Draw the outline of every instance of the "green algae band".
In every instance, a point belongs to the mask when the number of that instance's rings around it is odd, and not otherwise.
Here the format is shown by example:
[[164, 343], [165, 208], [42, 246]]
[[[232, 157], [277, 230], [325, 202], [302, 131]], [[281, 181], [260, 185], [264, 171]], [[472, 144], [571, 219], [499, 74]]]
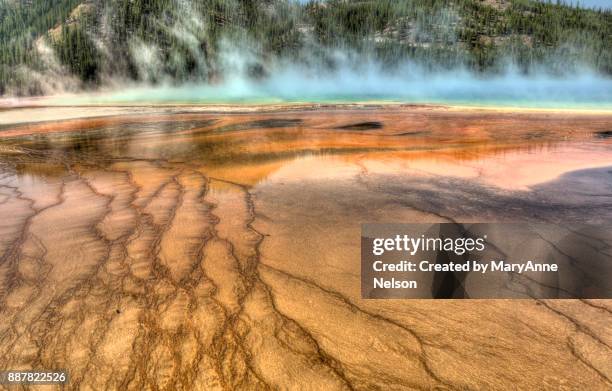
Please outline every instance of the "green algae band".
[[[523, 298], [548, 299], [612, 299], [612, 256], [604, 250], [612, 240], [612, 231], [609, 226], [576, 226], [566, 227], [562, 225], [519, 223], [482, 223], [476, 224], [439, 223], [435, 224], [366, 224], [362, 226], [361, 253], [361, 284], [362, 298], [450, 299]], [[462, 246], [467, 243], [474, 244], [468, 248]]]

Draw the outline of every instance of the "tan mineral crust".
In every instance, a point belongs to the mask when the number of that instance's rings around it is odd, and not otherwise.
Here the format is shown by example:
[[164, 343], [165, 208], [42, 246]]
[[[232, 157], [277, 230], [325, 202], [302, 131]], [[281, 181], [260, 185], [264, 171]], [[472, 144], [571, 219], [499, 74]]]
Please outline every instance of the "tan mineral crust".
[[612, 219], [612, 114], [464, 109], [437, 107], [379, 106], [352, 108], [337, 107], [250, 112], [199, 111], [191, 108], [152, 108], [128, 112], [123, 108], [9, 108], [0, 114], [0, 369], [68, 370], [67, 390], [257, 390], [266, 389], [357, 390], [612, 390], [612, 300], [363, 300], [360, 293], [360, 229], [362, 223], [474, 222], [535, 221], [570, 226], [574, 223], [598, 224]]

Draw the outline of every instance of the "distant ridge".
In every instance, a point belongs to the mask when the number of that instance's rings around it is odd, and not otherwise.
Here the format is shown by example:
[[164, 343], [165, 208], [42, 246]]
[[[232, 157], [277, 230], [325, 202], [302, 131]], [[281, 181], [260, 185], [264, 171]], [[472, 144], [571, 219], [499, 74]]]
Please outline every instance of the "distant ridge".
[[463, 69], [475, 74], [490, 75], [511, 70], [522, 74], [545, 73], [561, 76], [586, 70], [606, 76], [612, 75], [612, 12], [527, 0], [410, 0], [354, 1], [204, 0], [182, 1], [156, 0], [142, 1], [114, 0], [0, 0], [0, 95], [36, 95], [95, 88], [130, 82], [151, 84], [220, 83], [238, 74], [254, 80], [266, 78], [281, 64], [289, 62], [310, 69], [335, 69], [341, 60], [351, 64], [374, 62], [389, 71], [406, 62], [425, 72]]

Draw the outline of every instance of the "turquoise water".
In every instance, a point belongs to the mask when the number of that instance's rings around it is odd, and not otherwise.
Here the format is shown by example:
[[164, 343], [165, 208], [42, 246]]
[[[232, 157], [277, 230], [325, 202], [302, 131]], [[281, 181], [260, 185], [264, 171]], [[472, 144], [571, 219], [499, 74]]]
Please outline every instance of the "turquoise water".
[[397, 76], [385, 76], [365, 74], [361, 76], [354, 74], [320, 78], [305, 78], [295, 74], [283, 74], [262, 82], [256, 82], [240, 79], [217, 85], [196, 84], [177, 86], [161, 86], [151, 87], [133, 86], [101, 94], [77, 96], [69, 104], [268, 104], [291, 103], [339, 103], [372, 102], [431, 103], [480, 106], [500, 106], [546, 108], [567, 108], [612, 110], [612, 79], [590, 76], [562, 79], [507, 76], [497, 78], [483, 79], [463, 75], [459, 77], [442, 76], [404, 79]]

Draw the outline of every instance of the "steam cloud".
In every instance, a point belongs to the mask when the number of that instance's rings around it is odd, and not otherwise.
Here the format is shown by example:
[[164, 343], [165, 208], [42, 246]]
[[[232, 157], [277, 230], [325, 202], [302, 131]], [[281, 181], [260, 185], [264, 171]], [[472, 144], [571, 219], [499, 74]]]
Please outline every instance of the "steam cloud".
[[288, 66], [272, 73], [274, 75], [260, 81], [241, 76], [235, 75], [216, 85], [204, 84], [176, 86], [166, 85], [151, 87], [136, 86], [96, 98], [97, 101], [133, 102], [137, 101], [157, 103], [164, 102], [204, 103], [263, 102], [320, 102], [385, 100], [409, 102], [425, 102], [483, 104], [498, 104], [536, 106], [610, 106], [612, 99], [612, 81], [587, 72], [576, 78], [556, 78], [545, 75], [526, 76], [511, 72], [488, 78], [478, 77], [466, 71], [459, 71], [431, 74], [409, 69], [392, 74], [382, 71], [380, 67], [370, 66], [362, 69], [342, 68], [323, 74], [316, 74], [297, 66]]
[[[153, 103], [170, 102], [198, 103], [315, 102], [385, 100], [408, 102], [424, 102], [542, 106], [583, 106], [612, 107], [612, 80], [585, 67], [576, 66], [563, 76], [549, 71], [546, 63], [526, 75], [518, 71], [509, 57], [504, 71], [485, 76], [474, 74], [459, 64], [451, 69], [433, 68], [426, 64], [405, 60], [390, 66], [376, 59], [372, 51], [322, 47], [305, 32], [305, 45], [290, 59], [264, 56], [259, 44], [248, 37], [244, 32], [234, 31], [232, 36], [222, 39], [213, 62], [210, 54], [200, 43], [206, 40], [206, 28], [189, 1], [181, 1], [172, 24], [163, 26], [161, 21], [156, 22], [187, 47], [192, 58], [196, 60], [197, 77], [186, 76], [187, 82], [177, 83], [176, 78], [165, 74], [161, 51], [154, 45], [135, 38], [129, 43], [132, 61], [136, 64], [140, 82], [112, 80], [113, 88], [103, 93], [81, 98], [91, 102], [149, 102]], [[444, 27], [445, 31], [436, 30], [446, 42], [452, 42], [458, 16], [450, 8], [433, 16], [433, 24]], [[580, 52], [569, 43], [558, 56], [558, 63], [568, 62], [567, 57], [580, 57]], [[427, 26], [416, 26], [411, 32], [416, 40], [429, 39]], [[170, 58], [174, 69], [181, 69], [185, 60], [179, 53], [171, 53]]]
[[[612, 107], [612, 80], [599, 75], [585, 68], [574, 74], [563, 77], [552, 76], [543, 70], [529, 75], [522, 74], [509, 65], [504, 73], [488, 76], [480, 76], [461, 68], [450, 70], [432, 72], [417, 64], [406, 61], [391, 69], [372, 59], [363, 59], [361, 55], [339, 51], [333, 52], [334, 67], [330, 69], [324, 64], [308, 64], [280, 61], [268, 65], [266, 75], [259, 78], [253, 78], [250, 68], [256, 58], [246, 50], [234, 49], [224, 49], [222, 57], [223, 78], [216, 83], [204, 82], [175, 85], [167, 78], [160, 85], [132, 84], [106, 94], [90, 97], [95, 102], [126, 102], [230, 103], [319, 102], [347, 102], [381, 100], [419, 103], [424, 102], [440, 103], [487, 104], [546, 107], [570, 106], [575, 107]], [[156, 75], [155, 79], [164, 80], [164, 75]], [[141, 50], [149, 56], [151, 49]], [[148, 60], [143, 65], [156, 63]], [[151, 68], [146, 68], [146, 72], [151, 72]]]

